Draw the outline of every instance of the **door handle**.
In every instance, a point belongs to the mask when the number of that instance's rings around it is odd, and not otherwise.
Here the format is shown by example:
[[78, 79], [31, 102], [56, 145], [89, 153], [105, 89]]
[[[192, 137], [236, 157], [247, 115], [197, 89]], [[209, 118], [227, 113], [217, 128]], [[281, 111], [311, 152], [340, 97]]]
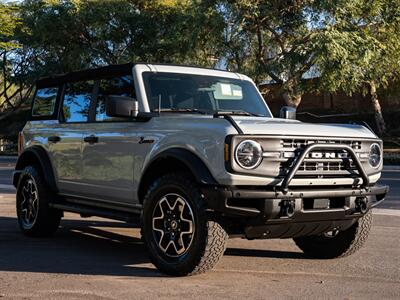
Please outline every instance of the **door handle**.
[[51, 142], [57, 143], [57, 142], [61, 141], [61, 137], [57, 136], [50, 136], [49, 138], [48, 136], [48, 141]]
[[84, 142], [86, 142], [90, 144], [93, 144], [98, 142], [98, 137], [93, 135], [88, 136], [84, 137]]

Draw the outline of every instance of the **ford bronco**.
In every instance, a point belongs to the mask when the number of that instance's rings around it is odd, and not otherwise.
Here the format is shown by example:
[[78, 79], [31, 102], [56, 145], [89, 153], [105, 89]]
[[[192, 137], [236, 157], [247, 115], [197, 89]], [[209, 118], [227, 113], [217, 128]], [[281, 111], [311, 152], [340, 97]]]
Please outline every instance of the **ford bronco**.
[[295, 109], [283, 107], [280, 118], [274, 118], [254, 83], [245, 75], [213, 69], [157, 64], [125, 64], [80, 71], [38, 80], [29, 120], [19, 135], [19, 157], [13, 177], [13, 183], [17, 189], [16, 206], [19, 225], [25, 236], [49, 236], [57, 230], [64, 212], [78, 213], [83, 217], [96, 216], [125, 221], [139, 228], [151, 260], [158, 269], [168, 274], [179, 276], [201, 273], [212, 268], [224, 253], [228, 237], [239, 237], [250, 239], [292, 238], [305, 255], [316, 258], [336, 258], [352, 254], [362, 246], [370, 231], [372, 219], [371, 208], [383, 201], [389, 187], [377, 185], [382, 169], [382, 141], [369, 129], [361, 125], [309, 124], [295, 120]]

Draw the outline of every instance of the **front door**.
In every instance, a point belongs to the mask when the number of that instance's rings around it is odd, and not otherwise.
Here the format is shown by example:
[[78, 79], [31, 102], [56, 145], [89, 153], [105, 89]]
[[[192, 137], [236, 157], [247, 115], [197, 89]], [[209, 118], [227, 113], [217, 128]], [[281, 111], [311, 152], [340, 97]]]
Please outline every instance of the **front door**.
[[82, 178], [81, 182], [84, 186], [84, 196], [106, 202], [119, 203], [125, 205], [133, 205], [138, 202], [135, 195], [134, 186], [135, 154], [140, 140], [137, 128], [141, 124], [125, 119], [108, 117], [105, 112], [105, 108], [107, 96], [114, 95], [125, 96], [135, 98], [133, 81], [131, 76], [120, 76], [111, 78], [99, 80], [96, 84], [97, 86], [95, 112], [94, 118], [86, 127], [82, 152]]
[[100, 122], [102, 123], [89, 124], [82, 151], [83, 158], [82, 163], [82, 178], [81, 182], [84, 186], [85, 197], [101, 200], [105, 202], [115, 202], [123, 204], [134, 204], [134, 169], [135, 165], [134, 158], [135, 147], [137, 146], [139, 139], [135, 132], [133, 124], [122, 122]]

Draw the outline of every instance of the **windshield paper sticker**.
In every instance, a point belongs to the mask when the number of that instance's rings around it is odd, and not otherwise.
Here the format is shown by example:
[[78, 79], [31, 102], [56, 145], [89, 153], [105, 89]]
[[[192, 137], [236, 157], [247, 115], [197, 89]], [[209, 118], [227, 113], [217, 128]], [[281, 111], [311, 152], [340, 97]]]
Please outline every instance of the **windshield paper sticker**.
[[231, 85], [229, 84], [225, 84], [221, 83], [220, 86], [221, 87], [221, 91], [222, 95], [227, 96], [232, 96], [232, 94]]

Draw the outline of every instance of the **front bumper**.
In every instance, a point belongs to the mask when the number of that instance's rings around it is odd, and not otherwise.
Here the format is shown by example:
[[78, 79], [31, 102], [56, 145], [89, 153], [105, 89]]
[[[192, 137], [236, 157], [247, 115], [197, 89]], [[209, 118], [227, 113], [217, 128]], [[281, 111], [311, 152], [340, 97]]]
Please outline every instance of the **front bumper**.
[[[240, 234], [244, 233], [247, 238], [283, 238], [310, 235], [317, 235], [334, 230], [345, 230], [354, 224], [358, 219], [366, 214], [373, 207], [383, 201], [389, 189], [387, 186], [371, 185], [370, 179], [354, 149], [348, 145], [316, 142], [309, 144], [302, 149], [295, 158], [282, 181], [274, 185], [270, 185], [263, 188], [252, 186], [245, 188], [239, 188], [235, 186], [225, 186], [203, 187], [203, 193], [209, 208], [227, 217], [228, 224]], [[291, 184], [298, 174], [302, 164], [313, 151], [332, 151], [347, 152], [348, 158], [342, 159], [354, 164], [358, 176], [357, 181], [354, 185], [346, 185], [341, 187], [335, 183], [318, 188], [311, 185], [296, 187]], [[312, 177], [318, 181], [321, 177]]]
[[360, 187], [354, 188], [305, 189], [290, 189], [286, 192], [279, 190], [267, 190], [243, 189], [232, 187], [203, 187], [202, 191], [210, 209], [220, 213], [224, 216], [235, 218], [240, 217], [243, 223], [246, 238], [260, 238], [291, 237], [314, 234], [320, 234], [335, 229], [345, 230], [371, 209], [383, 201], [389, 190], [389, 186], [375, 185], [364, 188]]
[[334, 205], [334, 208], [319, 209], [320, 213], [318, 213], [312, 208], [306, 214], [317, 216], [322, 215], [324, 220], [329, 215], [335, 215], [339, 214], [350, 215], [356, 213], [356, 199], [367, 198], [368, 209], [376, 206], [383, 201], [389, 190], [389, 186], [379, 185], [376, 185], [365, 188], [341, 188], [319, 189], [293, 189], [286, 192], [278, 190], [267, 190], [241, 189], [230, 187], [203, 187], [202, 191], [208, 202], [209, 208], [228, 215], [237, 216], [254, 217], [258, 216], [273, 217], [281, 210], [281, 201], [295, 201], [295, 214], [300, 214], [305, 211], [304, 199], [330, 199], [329, 204], [336, 199], [340, 199], [344, 204], [342, 208], [337, 206], [341, 204]]

